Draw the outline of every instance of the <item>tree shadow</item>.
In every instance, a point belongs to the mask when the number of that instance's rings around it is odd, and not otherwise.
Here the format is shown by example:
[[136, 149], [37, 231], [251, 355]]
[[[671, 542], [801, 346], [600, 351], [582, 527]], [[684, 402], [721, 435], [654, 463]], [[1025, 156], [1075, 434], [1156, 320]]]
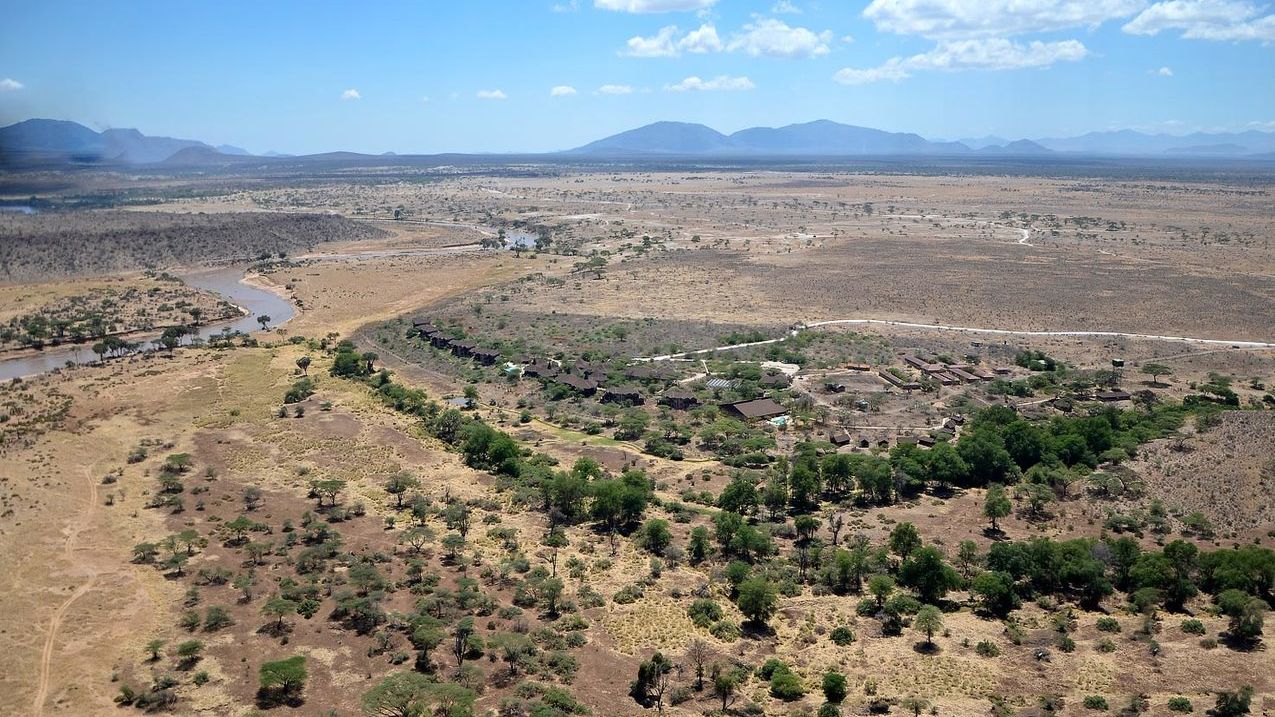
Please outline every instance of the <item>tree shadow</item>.
[[1265, 644], [1259, 639], [1254, 638], [1252, 639], [1233, 635], [1228, 631], [1220, 634], [1220, 641], [1228, 648], [1238, 652], [1246, 652], [1265, 651]]
[[270, 621], [260, 626], [256, 631], [257, 634], [278, 638], [290, 635], [293, 631], [293, 624], [286, 622], [281, 624], [276, 621]]
[[938, 654], [942, 651], [940, 647], [937, 643], [922, 641], [914, 644], [912, 649], [915, 652], [922, 655], [934, 655]]
[[305, 703], [298, 690], [283, 690], [276, 688], [260, 688], [256, 694], [256, 706], [260, 709], [266, 710], [281, 706], [296, 708]]
[[764, 623], [757, 623], [746, 620], [740, 624], [741, 636], [755, 640], [765, 640], [773, 638], [776, 634], [775, 630], [768, 624]]

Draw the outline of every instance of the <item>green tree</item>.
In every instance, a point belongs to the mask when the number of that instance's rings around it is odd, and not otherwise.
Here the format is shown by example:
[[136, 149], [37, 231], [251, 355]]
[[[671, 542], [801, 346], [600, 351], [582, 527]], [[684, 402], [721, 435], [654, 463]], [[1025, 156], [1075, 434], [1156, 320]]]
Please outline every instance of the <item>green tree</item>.
[[1170, 375], [1174, 372], [1169, 366], [1158, 363], [1145, 363], [1140, 367], [1140, 372], [1152, 376], [1152, 385], [1159, 385], [1158, 377], [1162, 375]]
[[281, 596], [275, 596], [266, 601], [262, 607], [262, 612], [267, 616], [277, 618], [275, 628], [280, 631], [284, 625], [283, 621], [285, 617], [296, 613], [299, 607], [297, 602]]
[[707, 559], [712, 550], [709, 538], [708, 529], [702, 526], [697, 526], [691, 530], [688, 543], [687, 554], [689, 562], [693, 565], [697, 565]]
[[756, 624], [764, 625], [777, 609], [778, 603], [777, 593], [774, 585], [764, 578], [760, 577], [752, 577], [742, 582], [739, 587], [736, 603], [741, 612], [750, 621]]
[[662, 556], [671, 542], [672, 538], [668, 522], [662, 519], [650, 519], [642, 526], [639, 536], [638, 541], [646, 550], [655, 555]]
[[1251, 686], [1245, 685], [1235, 692], [1225, 691], [1220, 691], [1217, 695], [1215, 707], [1207, 712], [1208, 717], [1240, 717], [1249, 713], [1253, 690]]
[[183, 669], [188, 669], [199, 661], [204, 648], [204, 643], [199, 640], [188, 640], [181, 643], [177, 646], [176, 653]]
[[303, 375], [308, 375], [308, 369], [311, 364], [312, 360], [309, 355], [303, 355], [296, 360], [297, 367], [303, 371]]
[[149, 656], [150, 661], [154, 662], [160, 660], [160, 651], [165, 644], [165, 641], [161, 639], [152, 639], [146, 644], [145, 649]]
[[898, 522], [891, 531], [888, 539], [890, 550], [902, 560], [906, 559], [914, 552], [922, 546], [922, 541], [918, 529], [912, 522]]
[[868, 582], [868, 590], [873, 595], [877, 602], [879, 608], [883, 606], [890, 593], [894, 590], [895, 584], [894, 580], [890, 576], [882, 574], [872, 575]]
[[713, 694], [721, 700], [722, 708], [723, 712], [727, 710], [738, 689], [740, 678], [732, 671], [718, 670], [717, 674], [713, 676]]
[[919, 549], [908, 559], [904, 562], [899, 571], [900, 581], [906, 586], [914, 590], [921, 601], [932, 604], [941, 601], [948, 591], [958, 586], [960, 581], [954, 570], [943, 561], [941, 553], [934, 547], [927, 546]]
[[657, 651], [652, 656], [649, 660], [644, 660], [639, 664], [637, 676], [630, 688], [630, 694], [634, 700], [645, 707], [654, 705], [662, 712], [664, 694], [669, 686], [669, 679], [674, 667], [670, 660]]
[[991, 614], [1002, 618], [1021, 605], [1014, 587], [1014, 582], [1012, 577], [1006, 573], [997, 571], [990, 571], [980, 574], [975, 578], [970, 587], [971, 593], [979, 596], [984, 609]]
[[537, 591], [547, 614], [551, 617], [556, 617], [558, 614], [558, 607], [564, 588], [562, 580], [552, 577], [540, 581]]
[[983, 515], [990, 519], [992, 531], [999, 532], [998, 520], [1009, 515], [1013, 507], [1003, 487], [998, 484], [990, 484], [986, 493], [983, 510]]
[[460, 685], [436, 682], [428, 677], [414, 672], [400, 672], [388, 676], [361, 697], [363, 713], [369, 717], [423, 717], [427, 715], [438, 715], [442, 717], [469, 717], [472, 713], [475, 696], [472, 691]]
[[263, 663], [259, 669], [259, 679], [261, 690], [268, 692], [275, 692], [284, 697], [293, 697], [303, 689], [307, 678], [306, 659], [303, 655], [296, 655], [285, 659]]
[[756, 511], [759, 501], [755, 483], [752, 479], [744, 476], [736, 476], [722, 491], [717, 500], [717, 506], [723, 510], [744, 515], [748, 515]]
[[403, 506], [403, 498], [406, 493], [419, 487], [420, 481], [410, 473], [405, 471], [401, 471], [394, 474], [389, 478], [384, 487], [385, 491], [389, 494], [395, 496], [396, 502], [396, 509], [401, 510]]
[[941, 611], [936, 607], [932, 605], [924, 605], [916, 614], [913, 620], [913, 628], [926, 636], [926, 646], [933, 646], [932, 635], [941, 630], [943, 626], [943, 620]]
[[1264, 623], [1265, 603], [1260, 599], [1238, 589], [1228, 589], [1217, 596], [1218, 609], [1229, 618], [1228, 632], [1232, 639], [1241, 643], [1255, 642], [1263, 633]]
[[318, 501], [318, 507], [322, 508], [323, 498], [327, 497], [330, 505], [335, 506], [337, 497], [344, 489], [346, 485], [346, 481], [339, 479], [318, 479], [311, 482], [311, 489]]

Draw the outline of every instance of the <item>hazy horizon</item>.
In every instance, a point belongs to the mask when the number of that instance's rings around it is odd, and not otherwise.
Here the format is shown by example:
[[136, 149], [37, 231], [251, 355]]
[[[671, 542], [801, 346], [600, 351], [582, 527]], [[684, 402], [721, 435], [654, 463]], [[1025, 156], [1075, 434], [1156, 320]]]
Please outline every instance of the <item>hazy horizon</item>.
[[198, 6], [143, 2], [120, 5], [45, 4], [10, 14], [0, 32], [0, 125], [35, 117], [69, 119], [99, 130], [115, 127], [264, 151], [300, 154], [342, 150], [370, 153], [541, 152], [572, 148], [617, 132], [664, 120], [702, 123], [724, 133], [822, 119], [945, 140], [994, 134], [1009, 139], [1070, 136], [1115, 129], [1174, 134], [1275, 128], [1275, 93], [1262, 92], [1274, 69], [1275, 17], [1268, 8], [1243, 0], [1044, 0], [1030, 5], [958, 0], [875, 0], [844, 5], [796, 0], [546, 0], [528, 3], [391, 3], [374, 8], [278, 3], [263, 7], [240, 3]]

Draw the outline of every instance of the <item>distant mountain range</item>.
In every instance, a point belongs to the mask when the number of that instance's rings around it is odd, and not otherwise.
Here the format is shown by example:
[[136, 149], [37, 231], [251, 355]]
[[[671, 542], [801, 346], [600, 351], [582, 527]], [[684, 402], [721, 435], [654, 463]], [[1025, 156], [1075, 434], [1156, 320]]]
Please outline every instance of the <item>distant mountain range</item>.
[[[840, 157], [906, 155], [961, 156], [1048, 156], [1054, 154], [1272, 159], [1275, 155], [1275, 133], [1254, 131], [1238, 133], [1196, 133], [1184, 136], [1139, 133], [1131, 130], [1089, 133], [1078, 137], [1010, 140], [992, 135], [955, 141], [930, 140], [916, 134], [893, 132], [820, 120], [774, 128], [757, 126], [727, 135], [699, 123], [658, 122], [616, 134], [555, 155], [560, 156], [605, 157]], [[0, 129], [0, 160], [10, 154], [59, 161], [181, 165], [239, 164], [292, 157], [274, 152], [256, 156], [234, 145], [210, 145], [202, 141], [145, 135], [134, 129], [110, 129], [100, 132], [68, 120], [30, 119]], [[371, 156], [339, 151], [299, 158], [333, 160]]]
[[994, 136], [952, 142], [928, 140], [916, 134], [891, 132], [822, 120], [776, 128], [756, 127], [726, 135], [703, 125], [677, 122], [658, 122], [607, 137], [572, 150], [568, 154], [599, 155], [822, 156], [906, 155], [915, 154], [946, 155], [974, 154], [1011, 155], [1046, 155], [1057, 153], [1096, 155], [1190, 155], [1224, 157], [1244, 157], [1275, 151], [1275, 133], [1252, 131], [1240, 133], [1196, 133], [1186, 136], [1150, 135], [1128, 130], [1090, 133], [1079, 137], [1009, 140]]
[[787, 155], [830, 156], [901, 154], [943, 154], [971, 151], [963, 144], [947, 142], [931, 142], [916, 134], [891, 132], [842, 124], [826, 120], [775, 128], [756, 127], [725, 135], [704, 125], [678, 122], [658, 122], [602, 139], [569, 151], [570, 154], [605, 155], [751, 155], [768, 156]]

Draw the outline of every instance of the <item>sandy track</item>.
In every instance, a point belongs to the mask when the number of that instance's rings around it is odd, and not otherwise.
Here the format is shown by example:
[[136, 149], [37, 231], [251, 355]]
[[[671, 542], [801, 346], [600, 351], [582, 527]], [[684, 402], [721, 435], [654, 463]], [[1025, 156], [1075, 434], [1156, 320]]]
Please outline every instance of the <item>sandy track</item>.
[[[43, 714], [49, 688], [52, 661], [58, 632], [65, 617], [73, 603], [94, 588], [98, 576], [95, 572], [64, 601], [56, 609], [45, 631], [44, 643], [39, 666], [39, 675], [32, 707], [32, 715], [38, 717]], [[93, 477], [92, 466], [86, 466], [83, 471], [88, 490], [87, 503], [80, 513], [70, 518], [67, 524], [67, 535], [63, 548], [64, 557], [69, 560], [73, 559], [80, 532], [90, 522], [97, 510], [98, 504], [98, 486]]]
[[659, 356], [634, 358], [639, 361], [662, 361], [723, 351], [766, 345], [783, 342], [805, 330], [837, 325], [881, 325], [906, 328], [1001, 335], [1044, 337], [1118, 338], [1159, 341], [1169, 341], [1224, 346], [1228, 348], [1221, 350], [1242, 349], [1275, 349], [1275, 342], [1210, 339], [1191, 337], [1089, 330], [1041, 331], [1001, 329], [932, 324], [876, 319], [836, 319], [809, 323], [791, 330], [788, 334], [777, 338], [715, 347]]

